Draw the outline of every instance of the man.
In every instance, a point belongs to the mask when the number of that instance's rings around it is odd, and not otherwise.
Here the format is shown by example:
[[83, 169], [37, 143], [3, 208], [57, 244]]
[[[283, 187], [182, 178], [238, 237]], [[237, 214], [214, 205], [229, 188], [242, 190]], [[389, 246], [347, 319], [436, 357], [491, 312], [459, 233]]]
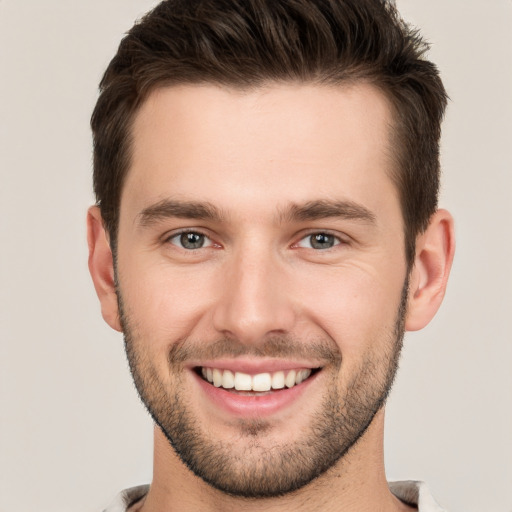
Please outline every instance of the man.
[[453, 223], [449, 213], [437, 208], [439, 173], [438, 146], [446, 95], [435, 67], [423, 58], [425, 43], [401, 21], [392, 4], [377, 0], [171, 0], [162, 3], [132, 28], [106, 71], [92, 122], [94, 137], [94, 184], [98, 202], [88, 213], [89, 266], [107, 324], [124, 333], [127, 356], [139, 395], [156, 423], [153, 484], [121, 492], [109, 511], [281, 510], [440, 511], [422, 483], [386, 483], [383, 459], [384, 406], [397, 369], [404, 331], [420, 329], [432, 319], [442, 301], [454, 252]]

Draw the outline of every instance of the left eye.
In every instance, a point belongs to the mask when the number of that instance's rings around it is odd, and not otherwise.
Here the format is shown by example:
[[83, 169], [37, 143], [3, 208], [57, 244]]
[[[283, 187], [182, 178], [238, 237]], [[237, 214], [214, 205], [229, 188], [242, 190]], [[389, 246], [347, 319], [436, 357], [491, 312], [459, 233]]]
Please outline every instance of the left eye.
[[197, 232], [182, 232], [171, 237], [167, 240], [171, 243], [187, 250], [193, 250], [211, 246], [212, 242], [207, 236], [201, 233]]
[[315, 233], [301, 239], [297, 245], [304, 248], [311, 248], [317, 250], [322, 250], [329, 249], [341, 243], [339, 238], [333, 235], [326, 233], [319, 232], [321, 233]]

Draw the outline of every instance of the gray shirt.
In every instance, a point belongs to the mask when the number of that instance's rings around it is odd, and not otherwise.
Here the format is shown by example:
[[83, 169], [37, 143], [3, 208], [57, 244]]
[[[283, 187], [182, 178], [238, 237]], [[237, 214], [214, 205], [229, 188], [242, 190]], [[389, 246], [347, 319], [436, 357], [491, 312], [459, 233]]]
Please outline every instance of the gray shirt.
[[[431, 495], [425, 483], [416, 481], [401, 481], [397, 482], [389, 482], [390, 491], [398, 498], [408, 504], [417, 506], [419, 512], [447, 512], [436, 503]], [[124, 490], [121, 492], [104, 512], [127, 512], [130, 507], [145, 496], [149, 489], [149, 485], [144, 485]]]

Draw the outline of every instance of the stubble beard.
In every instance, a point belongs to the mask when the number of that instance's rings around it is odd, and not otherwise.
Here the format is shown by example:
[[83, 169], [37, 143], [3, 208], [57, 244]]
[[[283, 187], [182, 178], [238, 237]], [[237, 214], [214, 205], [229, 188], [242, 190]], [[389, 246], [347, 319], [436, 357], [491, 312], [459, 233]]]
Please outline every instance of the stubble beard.
[[[304, 487], [341, 461], [363, 435], [387, 399], [397, 371], [403, 341], [408, 287], [408, 280], [405, 281], [394, 328], [381, 339], [375, 341], [382, 349], [377, 353], [369, 353], [345, 387], [342, 395], [339, 390], [338, 383], [342, 359], [338, 346], [331, 340], [318, 340], [308, 345], [289, 338], [270, 338], [261, 346], [249, 348], [232, 340], [223, 339], [205, 349], [184, 339], [173, 345], [168, 356], [169, 370], [174, 377], [174, 389], [166, 388], [144, 349], [144, 342], [137, 337], [124, 310], [119, 288], [118, 291], [119, 309], [125, 340], [125, 347], [129, 364], [139, 396], [152, 417], [184, 464], [197, 476], [216, 489], [233, 496], [245, 498], [265, 498], [282, 496]], [[240, 420], [237, 445], [244, 445], [236, 450], [235, 445], [211, 437], [191, 411], [190, 402], [184, 392], [183, 363], [193, 356], [197, 358], [199, 350], [205, 359], [223, 356], [255, 355], [271, 357], [320, 356], [327, 362], [322, 371], [330, 374], [321, 405], [311, 419], [309, 427], [295, 442], [269, 446], [266, 437], [273, 425], [264, 419]]]

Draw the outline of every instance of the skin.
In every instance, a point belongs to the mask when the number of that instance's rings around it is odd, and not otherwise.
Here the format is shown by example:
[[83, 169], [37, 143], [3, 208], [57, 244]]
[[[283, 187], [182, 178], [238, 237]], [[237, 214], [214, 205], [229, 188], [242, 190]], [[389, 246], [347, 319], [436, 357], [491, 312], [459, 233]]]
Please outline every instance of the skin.
[[[366, 84], [337, 88], [312, 85], [272, 84], [255, 90], [241, 91], [211, 85], [164, 88], [153, 92], [137, 114], [133, 129], [133, 157], [121, 199], [117, 265], [118, 285], [137, 353], [169, 395], [178, 386], [186, 400], [187, 410], [206, 435], [231, 446], [233, 453], [246, 454], [250, 437], [242, 435], [241, 421], [213, 403], [200, 389], [188, 366], [169, 369], [168, 354], [180, 342], [199, 353], [220, 339], [236, 340], [249, 363], [266, 359], [256, 355], [273, 336], [294, 339], [303, 352], [301, 365], [316, 367], [319, 361], [307, 353], [318, 339], [326, 340], [343, 361], [339, 368], [327, 366], [296, 400], [265, 418], [267, 429], [259, 433], [257, 450], [249, 451], [249, 465], [271, 447], [298, 444], [321, 409], [322, 398], [334, 387], [343, 398], [366, 359], [386, 364], [405, 280], [409, 276], [404, 253], [403, 222], [397, 190], [390, 179], [391, 163], [387, 155], [392, 117], [389, 105], [381, 92]], [[236, 498], [211, 487], [187, 469], [159, 428], [155, 427], [154, 479], [146, 499], [135, 508], [147, 512], [166, 510], [303, 510], [386, 511], [413, 510], [392, 496], [386, 484], [383, 459], [384, 408], [379, 410], [357, 444], [330, 469], [306, 486], [282, 497], [253, 500]], [[415, 263], [410, 273], [405, 329], [420, 329], [430, 321], [442, 301], [453, 256], [453, 221], [447, 211], [439, 210], [432, 218], [428, 229], [417, 238]], [[89, 265], [105, 319], [113, 329], [122, 330], [111, 251], [98, 208], [92, 207], [88, 214]], [[162, 201], [206, 203], [223, 215], [212, 218], [196, 218], [161, 214]], [[303, 219], [289, 214], [295, 208], [314, 202], [345, 204], [344, 214]], [[179, 230], [184, 228], [207, 235], [207, 246], [191, 251], [179, 246]], [[337, 243], [325, 251], [309, 246], [312, 233], [331, 233]], [[347, 216], [347, 204], [359, 213]]]

